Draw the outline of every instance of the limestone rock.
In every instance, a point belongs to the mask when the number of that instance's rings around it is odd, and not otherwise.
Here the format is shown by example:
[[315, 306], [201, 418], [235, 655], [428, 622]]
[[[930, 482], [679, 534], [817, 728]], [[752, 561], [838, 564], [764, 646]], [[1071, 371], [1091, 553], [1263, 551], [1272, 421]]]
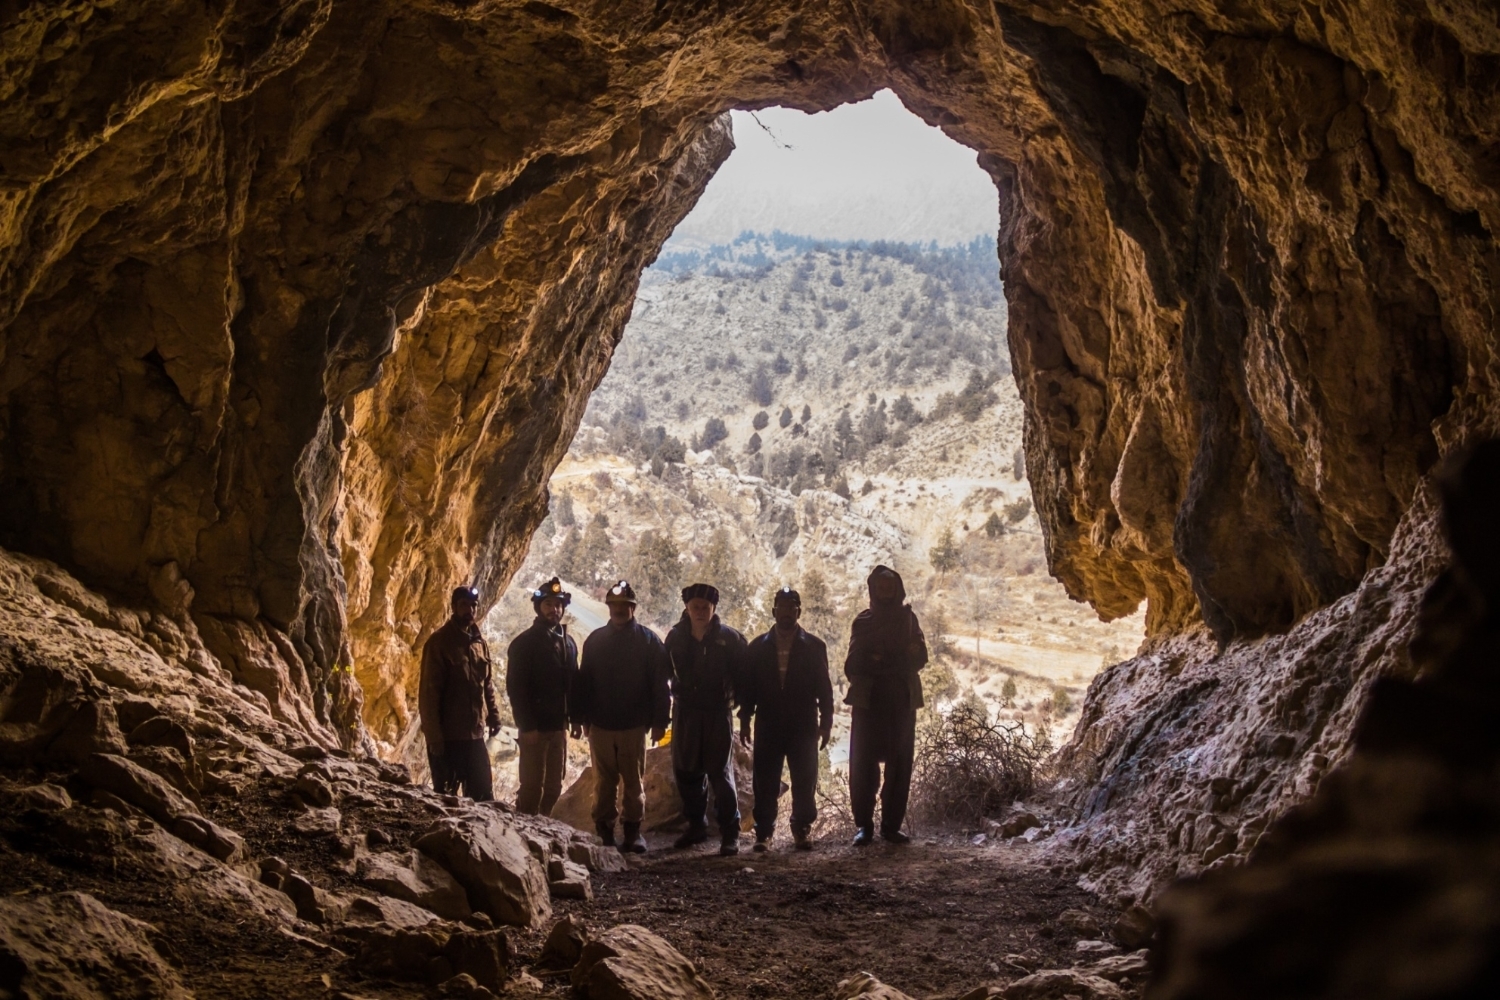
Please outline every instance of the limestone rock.
[[587, 1000], [709, 1000], [717, 995], [691, 963], [662, 938], [639, 925], [618, 925], [584, 945], [578, 964], [571, 974], [572, 986]]
[[415, 846], [447, 870], [464, 889], [471, 907], [485, 912], [499, 923], [527, 927], [534, 926], [552, 915], [546, 869], [530, 852], [521, 837], [496, 813], [479, 812], [442, 820], [415, 842]]
[[549, 889], [553, 899], [564, 899], [592, 900], [593, 894], [587, 869], [569, 860], [554, 858], [548, 862]]
[[548, 935], [536, 966], [539, 970], [558, 971], [571, 969], [578, 963], [587, 940], [587, 928], [578, 917], [570, 914], [555, 923]]
[[883, 983], [868, 972], [860, 972], [849, 979], [841, 981], [836, 988], [834, 994], [835, 1000], [913, 1000], [907, 994]]
[[224, 861], [238, 857], [243, 849], [243, 840], [236, 834], [203, 817], [191, 802], [159, 776], [122, 757], [111, 754], [94, 753], [83, 762], [79, 774], [91, 784], [112, 794], [147, 813], [176, 835]]
[[1149, 953], [1144, 949], [1127, 954], [1110, 956], [1102, 959], [1087, 967], [1084, 971], [1092, 975], [1117, 983], [1129, 981], [1143, 982], [1150, 971]]
[[375, 929], [365, 938], [355, 958], [355, 965], [367, 975], [436, 984], [445, 982], [457, 975], [467, 975], [480, 987], [499, 992], [509, 971], [510, 956], [508, 939], [501, 930], [484, 931], [470, 930], [450, 931], [439, 923], [416, 929]]
[[1085, 938], [1097, 937], [1100, 931], [1099, 921], [1091, 914], [1085, 911], [1074, 909], [1064, 911], [1058, 916], [1057, 923], [1074, 937]]
[[1112, 928], [1112, 936], [1123, 947], [1129, 949], [1139, 949], [1150, 943], [1156, 929], [1156, 922], [1150, 911], [1138, 904], [1134, 904], [1126, 909], [1117, 919]]
[[601, 843], [592, 843], [573, 840], [568, 843], [567, 855], [570, 861], [583, 866], [588, 872], [612, 872], [625, 870], [627, 864], [624, 858], [617, 849], [604, 847]]
[[386, 896], [373, 897], [356, 896], [350, 900], [345, 918], [349, 923], [361, 925], [383, 925], [395, 929], [412, 929], [421, 927], [440, 919], [439, 915], [405, 900]]
[[1002, 995], [1007, 1000], [1064, 1000], [1068, 997], [1077, 997], [1081, 1000], [1127, 1000], [1127, 994], [1121, 987], [1106, 979], [1078, 969], [1046, 970], [1037, 972], [1018, 980], [1006, 987]]
[[464, 920], [471, 912], [464, 888], [437, 862], [420, 851], [414, 850], [403, 856], [381, 853], [363, 856], [357, 862], [356, 875], [364, 885], [384, 894], [422, 907], [448, 920]]
[[0, 950], [5, 968], [4, 985], [7, 995], [30, 997], [66, 997], [84, 1000], [110, 1000], [123, 996], [186, 1000], [192, 997], [171, 965], [161, 955], [153, 942], [158, 932], [150, 925], [110, 909], [88, 894], [72, 892], [31, 898], [10, 896], [0, 899]]

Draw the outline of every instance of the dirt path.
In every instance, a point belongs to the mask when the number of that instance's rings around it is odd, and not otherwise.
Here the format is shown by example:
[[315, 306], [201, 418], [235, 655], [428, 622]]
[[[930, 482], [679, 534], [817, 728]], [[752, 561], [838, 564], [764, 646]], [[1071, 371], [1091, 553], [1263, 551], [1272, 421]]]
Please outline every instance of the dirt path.
[[1006, 956], [1029, 970], [1076, 965], [1075, 942], [1055, 922], [1068, 909], [1089, 910], [1104, 923], [1113, 916], [1067, 878], [1038, 866], [1025, 847], [913, 844], [902, 848], [883, 844], [865, 849], [823, 844], [810, 854], [784, 850], [719, 859], [713, 852], [654, 851], [629, 872], [596, 876], [596, 899], [573, 910], [594, 924], [639, 923], [662, 935], [690, 957], [723, 998], [805, 998], [830, 996], [837, 982], [862, 969], [917, 998], [958, 996], [972, 987], [1024, 975]]

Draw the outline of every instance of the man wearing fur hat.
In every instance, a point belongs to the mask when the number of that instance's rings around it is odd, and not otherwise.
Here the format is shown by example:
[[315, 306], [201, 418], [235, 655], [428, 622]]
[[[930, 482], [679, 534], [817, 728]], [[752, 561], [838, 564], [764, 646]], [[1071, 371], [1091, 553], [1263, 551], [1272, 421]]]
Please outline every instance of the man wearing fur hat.
[[516, 808], [519, 813], [549, 815], [560, 795], [567, 755], [568, 696], [578, 669], [577, 647], [561, 621], [572, 597], [555, 576], [532, 592], [531, 598], [536, 615], [535, 623], [515, 637], [508, 648], [506, 689], [519, 735], [519, 787]]
[[733, 766], [733, 729], [731, 711], [745, 687], [747, 642], [739, 632], [721, 622], [716, 612], [720, 594], [714, 586], [698, 582], [683, 589], [684, 614], [665, 640], [670, 663], [673, 704], [672, 750], [674, 771], [688, 828], [674, 845], [682, 849], [706, 841], [707, 790], [712, 786], [721, 838], [720, 855], [737, 854], [740, 822]]

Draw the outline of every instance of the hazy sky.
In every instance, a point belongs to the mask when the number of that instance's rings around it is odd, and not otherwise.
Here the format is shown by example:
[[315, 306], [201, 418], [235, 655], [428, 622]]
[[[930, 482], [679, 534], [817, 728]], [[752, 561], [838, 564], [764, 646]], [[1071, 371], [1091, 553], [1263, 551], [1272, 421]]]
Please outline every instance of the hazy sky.
[[708, 186], [698, 204], [673, 234], [674, 243], [701, 244], [726, 242], [745, 230], [782, 231], [832, 239], [966, 242], [980, 235], [994, 235], [998, 228], [997, 193], [989, 177], [977, 165], [975, 152], [956, 143], [906, 110], [894, 94], [884, 89], [869, 100], [813, 115], [782, 108], [732, 113], [736, 149]]

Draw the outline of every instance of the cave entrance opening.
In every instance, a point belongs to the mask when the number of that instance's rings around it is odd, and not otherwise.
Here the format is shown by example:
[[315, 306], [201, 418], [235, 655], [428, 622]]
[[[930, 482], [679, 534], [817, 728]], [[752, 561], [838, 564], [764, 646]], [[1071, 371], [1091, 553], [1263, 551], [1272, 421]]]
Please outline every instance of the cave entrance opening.
[[[1022, 453], [1022, 406], [1011, 372], [1005, 300], [996, 262], [997, 191], [972, 152], [909, 112], [889, 90], [869, 100], [810, 115], [782, 107], [732, 113], [736, 148], [641, 280], [631, 320], [565, 458], [550, 480], [550, 513], [533, 536], [526, 561], [487, 621], [498, 651], [531, 622], [530, 589], [556, 572], [573, 590], [572, 625], [579, 639], [604, 623], [603, 590], [622, 576], [641, 594], [640, 618], [664, 634], [680, 613], [679, 588], [702, 579], [720, 588], [722, 618], [751, 637], [770, 627], [771, 594], [784, 584], [802, 592], [805, 626], [828, 641], [839, 701], [850, 619], [865, 606], [865, 575], [880, 562], [900, 570], [935, 655], [925, 674], [930, 706], [942, 713], [961, 703], [1061, 741], [1073, 730], [1087, 685], [1101, 666], [1132, 655], [1143, 634], [1142, 615], [1106, 624], [1050, 577]], [[838, 720], [829, 766], [837, 769], [847, 755], [847, 715]], [[586, 765], [587, 749], [579, 743], [574, 770]]]

